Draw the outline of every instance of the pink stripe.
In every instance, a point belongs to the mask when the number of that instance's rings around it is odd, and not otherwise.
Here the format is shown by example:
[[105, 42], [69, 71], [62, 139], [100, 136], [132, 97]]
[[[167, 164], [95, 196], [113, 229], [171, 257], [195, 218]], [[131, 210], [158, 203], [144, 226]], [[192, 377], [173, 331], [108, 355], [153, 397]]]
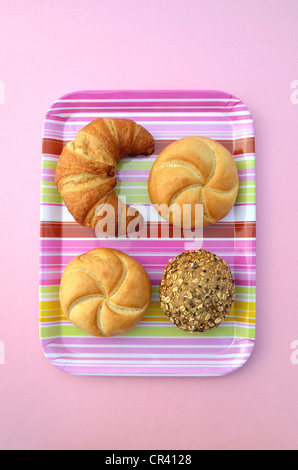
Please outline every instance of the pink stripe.
[[[85, 365], [81, 364], [77, 365], [65, 363], [66, 364], [59, 364], [49, 358], [48, 358], [50, 362], [58, 368], [70, 374], [79, 375], [104, 375], [131, 376], [135, 375], [140, 376], [144, 376], [148, 375], [153, 376], [217, 376], [226, 375], [241, 367], [242, 364], [233, 364], [221, 367], [215, 364], [213, 365], [208, 364], [204, 365], [182, 366], [178, 366], [170, 368], [166, 366], [162, 367], [146, 367], [146, 364], [134, 367], [117, 365], [113, 366], [95, 365]], [[246, 362], [243, 359], [243, 364]]]
[[[85, 246], [80, 249], [76, 248], [70, 249], [68, 255], [66, 249], [60, 256], [55, 250], [52, 255], [51, 250], [46, 250], [40, 257], [40, 262], [43, 264], [52, 264], [65, 266], [73, 257], [94, 248], [95, 247]], [[155, 264], [156, 257], [143, 256], [136, 251], [128, 250], [123, 247], [116, 246], [121, 251], [126, 252], [144, 264], [150, 264], [155, 266], [164, 265], [167, 263], [170, 258], [185, 251], [183, 247], [168, 252], [168, 256], [158, 257], [158, 263]], [[210, 246], [207, 251], [210, 251], [215, 253], [222, 257], [231, 266], [236, 266], [239, 264], [244, 264], [239, 262], [238, 257], [236, 257], [227, 250], [223, 251]], [[251, 252], [245, 251], [243, 249], [242, 253], [247, 259], [249, 265], [251, 259], [249, 255], [253, 256]], [[202, 248], [207, 249], [205, 243]], [[146, 252], [150, 255], [150, 250]], [[104, 247], [108, 247], [106, 243]], [[142, 250], [143, 254], [146, 250]], [[51, 254], [51, 256], [47, 256], [47, 254]]]
[[136, 347], [139, 345], [149, 346], [153, 345], [166, 346], [164, 345], [176, 346], [177, 344], [187, 346], [187, 347], [193, 343], [197, 344], [199, 338], [200, 345], [213, 346], [218, 345], [225, 349], [230, 348], [232, 344], [237, 345], [245, 350], [249, 343], [253, 348], [254, 341], [248, 339], [244, 339], [221, 337], [217, 338], [213, 337], [196, 336], [190, 335], [191, 336], [171, 337], [162, 338], [156, 337], [142, 337], [144, 338], [127, 337], [121, 336], [108, 338], [84, 337], [68, 337], [66, 338], [59, 336], [52, 339], [41, 339], [42, 343], [49, 346], [55, 344], [59, 344], [63, 345], [66, 343], [76, 346], [77, 345], [97, 345], [100, 340], [100, 344], [112, 345], [119, 346], [129, 344]]
[[[86, 252], [94, 248], [94, 246], [85, 245], [85, 246], [68, 249], [63, 250], [63, 254], [57, 254], [58, 249], [53, 252], [50, 250], [44, 250], [40, 257], [41, 264], [53, 264], [65, 266], [74, 256], [77, 256], [83, 252]], [[215, 253], [222, 257], [231, 266], [236, 266], [243, 263], [241, 256], [241, 263], [238, 257], [234, 256], [233, 251], [225, 249], [225, 250], [215, 246], [206, 246], [206, 242], [202, 247], [202, 248]], [[117, 246], [118, 249], [129, 254], [144, 264], [150, 264], [155, 265], [157, 257], [149, 257], [143, 256], [139, 253], [146, 253], [150, 254], [150, 248], [149, 251], [142, 249], [141, 252], [136, 250], [129, 250], [122, 246]], [[172, 251], [168, 251], [168, 255], [162, 257], [158, 257], [158, 262], [156, 266], [166, 264], [170, 258], [184, 251], [184, 246], [180, 248], [172, 249]], [[247, 265], [253, 264], [249, 261], [253, 260], [250, 255], [254, 257], [253, 250], [249, 251], [246, 247], [241, 250], [237, 250], [247, 259]], [[109, 247], [107, 243], [105, 243], [101, 246]], [[160, 249], [159, 252], [161, 253], [164, 251]], [[51, 257], [47, 255], [51, 253]]]
[[[169, 138], [169, 133], [171, 133], [170, 137], [174, 139], [183, 137], [185, 133], [181, 132], [181, 128], [185, 130], [186, 135], [202, 133], [201, 134], [207, 137], [213, 135], [210, 133], [214, 132], [213, 139], [220, 139], [224, 130], [225, 133], [223, 138], [230, 139], [237, 138], [237, 132], [240, 132], [245, 135], [253, 135], [253, 129], [252, 124], [239, 121], [223, 120], [221, 124], [216, 123], [215, 121], [205, 122], [201, 122], [198, 120], [194, 123], [181, 123], [179, 128], [179, 123], [172, 122], [164, 123], [160, 121], [152, 122], [153, 121], [150, 117], [143, 124], [144, 119], [139, 118], [135, 121], [141, 124], [153, 135], [155, 135], [162, 129], [161, 137], [165, 138]], [[47, 129], [51, 132], [55, 132], [59, 136], [65, 135], [67, 133], [66, 141], [73, 139], [81, 128], [89, 122], [88, 120], [81, 120], [82, 124], [75, 124], [69, 125], [65, 128], [61, 125], [48, 122], [49, 126]], [[45, 133], [43, 137], [48, 137]], [[171, 121], [169, 118], [167, 121]]]
[[[223, 121], [236, 123], [236, 121], [246, 121], [251, 119], [250, 115], [237, 115], [230, 113], [222, 112], [222, 115], [212, 116], [202, 116], [198, 115], [182, 116], [177, 116], [173, 115], [167, 116], [159, 115], [161, 116], [152, 116], [154, 115], [145, 116], [135, 115], [131, 110], [131, 114], [127, 113], [130, 117], [132, 119], [136, 121], [154, 121], [162, 124], [166, 121], [177, 121], [181, 122], [198, 121], [196, 122], [206, 121], [212, 123], [212, 121]], [[89, 116], [71, 116], [67, 118], [67, 122], [72, 124], [81, 126], [81, 122], [85, 122], [87, 123], [95, 119], [95, 117]], [[65, 117], [57, 115], [53, 115], [50, 120], [48, 117], [47, 124], [55, 126], [56, 122], [58, 121], [64, 124], [65, 122]], [[113, 112], [111, 112], [111, 117], [113, 117]], [[57, 129], [61, 129], [61, 127], [57, 127]]]
[[40, 205], [45, 206], [58, 206], [62, 207], [64, 205], [61, 203], [42, 203], [44, 202], [40, 203]]
[[[213, 358], [209, 356], [209, 357], [205, 359], [197, 357], [198, 358], [188, 358], [178, 357], [172, 358], [167, 357], [163, 359], [170, 363], [181, 362], [183, 361], [187, 363], [182, 365], [185, 366], [203, 365], [205, 361], [217, 363], [225, 363], [228, 361], [243, 359], [246, 355], [244, 354], [238, 353], [238, 355], [234, 355], [228, 359], [224, 357], [219, 357]], [[139, 364], [143, 365], [145, 361], [144, 358], [135, 358], [131, 359], [119, 356], [114, 358], [112, 357], [103, 358], [93, 357], [87, 357], [81, 358], [85, 361], [90, 363], [99, 361], [105, 359], [112, 362], [115, 362], [115, 366], [122, 362], [125, 363], [130, 362], [139, 365]], [[66, 362], [70, 361], [78, 359], [71, 355], [65, 354], [63, 360], [64, 358]], [[156, 360], [152, 354], [150, 361]], [[111, 363], [110, 366], [115, 367]], [[53, 352], [51, 349], [51, 353]], [[198, 351], [197, 354], [199, 356]]]
[[[241, 271], [255, 271], [255, 257], [248, 256], [244, 257], [224, 256], [225, 261], [228, 263], [231, 268], [236, 269], [241, 269]], [[65, 265], [73, 258], [72, 254], [68, 256], [64, 255], [63, 257], [59, 255], [55, 256], [48, 256], [44, 255], [40, 256], [41, 267], [46, 267], [46, 270], [50, 269], [55, 270], [60, 269], [64, 269]], [[147, 256], [140, 256], [134, 255], [134, 258], [144, 265], [150, 270], [163, 269], [166, 264], [168, 263], [169, 259], [172, 255], [167, 256], [153, 257], [151, 258]]]
[[[249, 271], [255, 268], [255, 256], [242, 256], [244, 257], [225, 256], [225, 260], [231, 268], [236, 269], [240, 269]], [[46, 269], [63, 269], [66, 264], [73, 258], [73, 255], [65, 256], [61, 257], [61, 255], [54, 256], [50, 256], [42, 255], [40, 258], [41, 267], [46, 267]], [[158, 257], [158, 262], [155, 262], [156, 257], [152, 257], [148, 262], [148, 257], [140, 257], [134, 256], [138, 261], [142, 261], [142, 263], [152, 269], [153, 267], [158, 269], [163, 268], [168, 261], [170, 256]]]
[[[206, 239], [204, 242], [205, 249], [214, 248], [220, 249], [223, 253], [231, 251], [229, 250], [235, 247], [235, 252], [239, 252], [239, 250], [244, 249], [253, 250], [253, 254], [255, 253], [256, 241], [253, 239], [248, 240], [238, 239], [220, 239], [210, 240]], [[132, 251], [139, 252], [148, 247], [149, 251], [153, 247], [155, 252], [172, 252], [173, 249], [179, 249], [184, 248], [185, 242], [184, 240], [153, 240], [147, 239], [140, 241], [134, 245]], [[40, 240], [42, 251], [46, 249], [57, 248], [60, 250], [63, 245], [63, 253], [76, 247], [79, 251], [83, 248], [89, 247], [90, 249], [95, 248], [95, 243], [93, 239], [66, 240], [62, 239], [52, 239], [48, 240]], [[131, 240], [117, 239], [117, 247], [128, 248], [131, 244]], [[102, 241], [106, 247], [115, 248], [115, 241], [107, 239]], [[101, 240], [97, 238], [96, 245], [100, 246]]]
[[[142, 175], [138, 175], [132, 176], [134, 175], [129, 174], [129, 176], [125, 176], [125, 171], [128, 173], [130, 172], [128, 170], [121, 170], [120, 175], [119, 173], [117, 177], [117, 171], [116, 173], [118, 185], [119, 187], [119, 183], [124, 182], [147, 182], [150, 171], [149, 169], [147, 173], [146, 175], [144, 170]], [[253, 180], [255, 179], [255, 175], [251, 173], [250, 174], [244, 175], [239, 176], [239, 181], [246, 181]], [[47, 177], [47, 178], [43, 180], [47, 181], [51, 181], [54, 180], [54, 177]]]
[[58, 103], [57, 107], [48, 113], [48, 118], [54, 118], [63, 114], [73, 115], [75, 113], [86, 113], [84, 114], [93, 113], [106, 113], [110, 111], [112, 116], [113, 113], [121, 113], [132, 114], [136, 112], [141, 113], [148, 113], [157, 112], [164, 113], [168, 112], [177, 113], [211, 113], [234, 114], [243, 111], [247, 111], [247, 108], [243, 105], [239, 105], [235, 107], [226, 106], [224, 102], [221, 105], [215, 106], [211, 102], [209, 107], [198, 107], [198, 103], [183, 104], [181, 107], [178, 103], [165, 102], [161, 103], [157, 102], [155, 107], [148, 107], [148, 103], [141, 103], [137, 102], [133, 103], [118, 103], [112, 102], [108, 103], [104, 103], [100, 106], [96, 103], [89, 103], [77, 103]]
[[[47, 275], [43, 274], [43, 275], [40, 279], [40, 285], [43, 286], [58, 286], [60, 285], [61, 277], [57, 278], [56, 276], [52, 278], [50, 274]], [[247, 287], [256, 287], [256, 281], [252, 280], [253, 279], [241, 280], [237, 280], [235, 277], [235, 284], [236, 286]], [[148, 273], [152, 284], [153, 286], [157, 286], [160, 284], [161, 276], [154, 275], [150, 275], [150, 273]]]
[[[152, 359], [161, 355], [175, 355], [175, 358], [169, 358], [169, 360], [176, 360], [176, 358], [184, 360], [183, 355], [198, 355], [202, 354], [206, 355], [206, 351], [195, 348], [189, 346], [186, 348], [138, 348], [134, 347], [128, 348], [114, 347], [114, 349], [101, 347], [97, 348], [83, 347], [71, 348], [71, 352], [74, 354], [96, 354], [102, 356], [103, 360], [107, 355], [118, 354], [118, 358], [115, 358], [115, 362], [123, 355], [131, 354], [139, 356], [139, 360], [144, 362], [145, 359], [141, 356], [145, 354], [150, 355]], [[243, 352], [243, 348], [233, 348], [232, 358], [240, 355], [244, 355], [248, 353], [247, 346]], [[225, 349], [212, 348], [208, 348], [208, 355], [212, 355], [225, 354]], [[61, 347], [57, 347], [51, 346], [47, 351], [52, 354], [57, 354], [61, 353]], [[192, 358], [186, 358], [190, 361], [195, 360]], [[124, 360], [128, 360], [130, 358], [123, 358]], [[113, 357], [108, 359], [113, 360]]]

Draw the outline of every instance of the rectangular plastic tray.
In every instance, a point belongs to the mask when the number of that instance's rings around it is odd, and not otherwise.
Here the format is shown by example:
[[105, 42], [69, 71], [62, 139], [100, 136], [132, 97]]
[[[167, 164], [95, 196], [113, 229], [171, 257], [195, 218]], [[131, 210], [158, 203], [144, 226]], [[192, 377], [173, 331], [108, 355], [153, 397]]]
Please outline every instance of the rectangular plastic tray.
[[[40, 245], [40, 296], [39, 327], [42, 349], [50, 363], [71, 374], [87, 375], [160, 376], [220, 376], [233, 372], [246, 362], [252, 351], [255, 339], [256, 250], [255, 152], [253, 122], [250, 113], [241, 100], [230, 94], [219, 91], [82, 91], [68, 94], [54, 102], [47, 113], [44, 122], [42, 140], [41, 234]], [[63, 147], [69, 141], [74, 139], [78, 130], [97, 117], [116, 117], [133, 119], [151, 132], [156, 142], [155, 154], [149, 157], [140, 156], [121, 160], [117, 170], [117, 194], [125, 198], [127, 203], [137, 207], [150, 205], [147, 187], [148, 176], [154, 160], [163, 148], [174, 140], [190, 135], [202, 135], [219, 141], [233, 153], [238, 168], [240, 187], [235, 206], [225, 219], [204, 229], [202, 238], [186, 239], [170, 232], [166, 238], [160, 238], [160, 228], [163, 222], [151, 210], [147, 225], [157, 230], [158, 235], [152, 238], [136, 239], [98, 239], [93, 230], [79, 226], [68, 212], [56, 187], [54, 177], [56, 164]], [[73, 257], [100, 246], [116, 248], [136, 258], [148, 271], [153, 287], [152, 301], [149, 309], [138, 326], [124, 335], [112, 338], [92, 338], [68, 322], [61, 312], [59, 300], [59, 286], [62, 273], [66, 265]], [[168, 320], [160, 309], [159, 284], [164, 268], [170, 259], [183, 251], [202, 248], [217, 254], [229, 264], [234, 276], [236, 287], [236, 299], [231, 314], [220, 327], [202, 334], [191, 334], [181, 331]]]

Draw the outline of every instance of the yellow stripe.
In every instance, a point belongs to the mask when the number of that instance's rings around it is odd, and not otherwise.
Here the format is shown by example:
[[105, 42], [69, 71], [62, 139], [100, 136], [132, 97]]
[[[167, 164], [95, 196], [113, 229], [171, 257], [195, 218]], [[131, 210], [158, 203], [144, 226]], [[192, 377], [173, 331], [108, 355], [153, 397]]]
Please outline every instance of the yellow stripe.
[[[226, 320], [254, 324], [255, 322], [255, 310], [256, 306], [254, 302], [244, 302], [236, 301], [234, 304], [229, 316]], [[39, 318], [41, 323], [50, 322], [65, 321], [66, 319], [62, 312], [59, 301], [42, 301], [40, 304]], [[143, 317], [143, 321], [150, 322], [163, 322], [168, 320], [160, 307], [160, 301], [152, 301], [148, 310]]]
[[61, 316], [56, 316], [46, 317], [40, 318], [39, 322], [42, 323], [47, 323], [63, 321], [68, 321], [64, 315], [59, 315]]
[[[255, 302], [247, 302], [235, 301], [233, 305], [233, 310], [255, 312], [256, 305]], [[40, 301], [39, 306], [41, 311], [47, 310], [60, 309], [60, 304], [59, 300], [54, 300], [56, 301]], [[160, 306], [160, 302], [158, 301], [152, 301], [149, 308], [159, 310]]]

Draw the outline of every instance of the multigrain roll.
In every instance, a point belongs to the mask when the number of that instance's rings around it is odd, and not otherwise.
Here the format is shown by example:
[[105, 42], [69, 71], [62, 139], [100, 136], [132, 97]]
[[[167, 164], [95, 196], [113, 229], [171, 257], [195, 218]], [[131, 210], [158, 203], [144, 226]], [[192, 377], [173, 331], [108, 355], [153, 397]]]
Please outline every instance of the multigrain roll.
[[148, 308], [151, 298], [151, 284], [148, 274], [142, 265], [133, 258], [122, 252], [107, 248], [97, 248], [72, 259], [66, 267], [63, 273], [60, 286], [60, 301], [62, 310], [66, 317], [75, 325], [93, 336], [100, 336], [104, 337], [120, 335], [137, 325]]
[[[212, 224], [224, 218], [231, 210], [235, 203], [239, 186], [237, 167], [232, 155], [225, 147], [216, 141], [205, 137], [192, 136], [180, 139], [172, 143], [163, 150], [154, 162], [149, 176], [148, 189], [151, 201], [160, 215], [170, 223], [188, 229], [192, 229]], [[202, 217], [198, 216], [197, 206], [202, 204], [203, 212]]]
[[204, 250], [193, 251], [185, 252], [172, 259], [166, 267], [161, 281], [160, 292], [161, 306], [168, 318], [180, 329], [191, 333], [196, 332], [203, 332], [218, 327], [225, 319], [228, 315], [230, 311], [235, 298], [235, 286], [232, 273], [226, 262], [216, 255]]

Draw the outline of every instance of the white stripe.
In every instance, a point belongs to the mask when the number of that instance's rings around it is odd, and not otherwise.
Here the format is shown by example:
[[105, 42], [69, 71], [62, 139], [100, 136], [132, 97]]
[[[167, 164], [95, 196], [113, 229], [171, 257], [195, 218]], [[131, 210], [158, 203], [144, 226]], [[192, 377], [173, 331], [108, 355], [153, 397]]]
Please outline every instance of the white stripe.
[[[75, 222], [72, 216], [64, 205], [59, 206], [47, 205], [40, 205], [40, 220], [43, 222]], [[231, 211], [222, 221], [223, 222], [253, 221], [256, 221], [256, 209], [255, 205], [246, 205], [244, 206], [235, 206]], [[150, 210], [151, 222], [160, 222], [161, 220], [157, 213], [155, 214]], [[132, 207], [137, 207], [140, 211], [140, 207], [136, 204], [132, 205]]]
[[[70, 375], [79, 376], [96, 376], [109, 377], [113, 376], [122, 377], [159, 377], [163, 376], [170, 377], [199, 377], [197, 376], [206, 377], [218, 377], [224, 375], [224, 371], [222, 374], [217, 373], [211, 374], [213, 373], [208, 373], [201, 374], [195, 373], [175, 374], [167, 372], [163, 372], [160, 374], [155, 373], [151, 374], [147, 373], [119, 373], [117, 370], [117, 373], [106, 373], [102, 372], [96, 373], [91, 373], [89, 372], [85, 373], [80, 368], [80, 372], [68, 371]], [[204, 367], [206, 366], [202, 366], [202, 368]]]
[[[215, 135], [219, 139], [221, 138], [227, 140], [234, 141], [235, 139], [234, 134], [243, 134], [244, 137], [254, 137], [254, 134], [251, 129], [247, 129], [239, 130], [234, 129], [225, 131], [226, 130], [216, 130], [214, 131], [209, 129], [206, 131], [204, 131], [204, 136], [208, 138], [208, 135]], [[154, 131], [154, 138], [156, 141], [161, 140], [176, 140], [177, 138], [181, 138], [181, 136], [193, 136], [193, 130], [187, 131], [188, 130], [179, 131], [178, 129], [172, 130], [164, 130], [160, 129]], [[60, 130], [46, 129], [43, 135], [43, 138], [54, 138], [55, 136], [59, 138], [59, 140], [71, 140], [76, 136], [77, 132], [76, 130], [70, 130], [68, 131], [64, 129]], [[196, 123], [200, 123], [200, 121], [196, 121]], [[62, 136], [63, 138], [59, 137]]]
[[[95, 111], [93, 110], [95, 109], [100, 113], [102, 109], [108, 110], [119, 109], [119, 106], [103, 106], [101, 105], [97, 108], [85, 106], [80, 106], [79, 103], [77, 107], [54, 107], [50, 109], [51, 113], [55, 114], [56, 111], [61, 111], [68, 110], [75, 111], [82, 108]], [[247, 110], [246, 105], [239, 103], [241, 104], [235, 104], [230, 107], [225, 104], [221, 105], [223, 106], [218, 105], [214, 106], [203, 105], [202, 108], [209, 109], [232, 110], [236, 108], [242, 108]], [[196, 106], [189, 106], [182, 104], [180, 105], [178, 104], [174, 106], [159, 106], [158, 109], [168, 109], [172, 110], [174, 108], [182, 108], [191, 110], [196, 108]], [[121, 106], [121, 110], [127, 110], [134, 109], [138, 110], [147, 108], [150, 106], [142, 106]]]
[[[190, 361], [181, 361], [177, 362], [173, 361], [170, 362], [162, 360], [163, 361], [156, 361], [150, 360], [150, 363], [146, 362], [133, 363], [132, 361], [122, 361], [119, 363], [115, 363], [115, 361], [104, 361], [99, 360], [95, 362], [86, 360], [80, 360], [78, 361], [70, 359], [69, 357], [65, 358], [54, 358], [51, 362], [58, 364], [64, 364], [68, 366], [72, 365], [89, 366], [103, 366], [105, 365], [117, 367], [121, 366], [138, 367], [142, 366], [147, 368], [158, 367], [172, 367], [183, 366], [187, 365], [189, 367], [206, 366], [227, 367], [225, 366], [242, 365], [250, 355], [248, 355], [244, 358], [239, 360], [235, 358], [234, 360], [230, 361], [215, 361], [201, 360], [189, 362]], [[48, 357], [48, 354], [45, 355]]]
[[[159, 363], [161, 362], [166, 363], [165, 359], [169, 358], [173, 358], [198, 359], [218, 359], [222, 358], [226, 359], [235, 357], [235, 354], [175, 354], [177, 353], [170, 354], [166, 354], [162, 353], [160, 360], [154, 357], [154, 353], [142, 354], [137, 353], [133, 354], [127, 354], [121, 353], [121, 358], [128, 359], [136, 359], [138, 358], [145, 359], [149, 358], [151, 363]], [[103, 358], [103, 354], [97, 353], [70, 353], [66, 351], [65, 356], [73, 358], [88, 358]], [[114, 361], [106, 361], [105, 359], [112, 358], [120, 358], [118, 353], [111, 354], [104, 353], [104, 359], [98, 362], [109, 363], [114, 363]], [[47, 348], [47, 356], [53, 358], [61, 358], [61, 353], [49, 353]], [[237, 357], [245, 358], [249, 356], [250, 352], [245, 352], [241, 353], [237, 353]], [[179, 361], [179, 363], [185, 363], [189, 361]], [[129, 361], [123, 361], [123, 363], [132, 363]], [[171, 361], [170, 364], [175, 363]], [[157, 359], [156, 361], [153, 359]]]
[[[238, 240], [251, 240], [254, 238], [248, 237], [239, 237], [241, 238], [235, 237], [225, 238], [225, 240], [233, 240], [231, 241]], [[63, 240], [71, 240], [82, 241], [82, 238], [77, 237], [63, 237]], [[231, 252], [230, 255], [237, 256], [243, 256], [243, 254], [241, 253], [237, 253]], [[216, 238], [208, 238], [208, 242], [211, 241], [217, 241], [220, 239]], [[84, 237], [84, 241], [94, 241], [94, 238], [90, 238], [86, 237], [85, 239]], [[43, 237], [42, 240], [53, 240], [53, 238], [51, 237]], [[255, 252], [250, 255], [252, 256], [256, 256]], [[149, 256], [154, 255], [158, 256], [158, 254], [153, 254], [153, 253]], [[139, 248], [141, 246], [139, 242], [138, 244]], [[60, 250], [57, 254], [61, 254]], [[248, 254], [247, 252], [246, 255]]]
[[[232, 132], [225, 132], [221, 130], [211, 131], [204, 131], [204, 136], [207, 137], [212, 138], [215, 140], [222, 140], [231, 141], [243, 139], [254, 138], [254, 134], [253, 130], [249, 131], [245, 129], [238, 132], [237, 133], [235, 129], [232, 134]], [[56, 131], [51, 132], [47, 131], [46, 134], [43, 134], [42, 138], [47, 139], [54, 139], [66, 142], [69, 141], [74, 140], [76, 134], [75, 130], [68, 134], [65, 129], [60, 131], [54, 132]], [[173, 132], [172, 136], [168, 131], [165, 135], [159, 135], [155, 130], [155, 140], [176, 140], [185, 137], [194, 135], [194, 131], [190, 132], [181, 132], [181, 135], [177, 132]], [[196, 131], [196, 135], [200, 135], [201, 133], [198, 128]]]
[[[158, 155], [159, 154], [152, 154], [152, 155], [144, 157], [145, 158], [139, 157], [134, 157], [126, 156], [121, 159], [121, 163], [131, 163], [135, 164], [136, 163], [140, 164], [144, 163], [145, 164], [149, 162], [154, 162]], [[253, 153], [243, 153], [238, 155], [234, 155], [234, 159], [238, 162], [245, 161], [254, 161], [255, 159], [255, 154]], [[42, 160], [45, 161], [50, 160], [54, 162], [57, 162], [58, 156], [50, 154], [42, 154]], [[132, 174], [128, 176], [135, 176]], [[45, 168], [41, 170], [45, 170], [47, 168]]]
[[[204, 124], [213, 125], [217, 124], [222, 125], [227, 125], [231, 126], [237, 124], [242, 124], [253, 123], [252, 119], [245, 119], [233, 121], [229, 120], [225, 121], [190, 121], [192, 120], [184, 121], [139, 121], [139, 124], [143, 125], [152, 124], [161, 125], [165, 124], [178, 125], [186, 125], [193, 124], [200, 125]], [[71, 121], [67, 121], [63, 122], [49, 119], [45, 119], [44, 122], [61, 125], [62, 126], [81, 126], [85, 125], [89, 123], [89, 121], [77, 121], [73, 122]]]
[[[215, 117], [220, 116], [235, 116], [250, 115], [249, 111], [244, 111], [234, 112], [230, 111], [222, 112], [177, 112], [173, 111], [171, 112], [135, 112], [128, 115], [135, 117], [160, 117], [158, 116], [167, 117], [188, 117], [186, 116], [192, 117], [211, 116]], [[74, 117], [84, 117], [88, 118], [99, 117], [113, 117], [111, 116], [119, 117], [123, 117], [124, 112], [114, 112], [108, 113], [99, 111], [94, 113], [82, 112], [76, 112]], [[74, 116], [74, 113], [57, 113], [56, 117], [57, 116], [65, 118]]]

